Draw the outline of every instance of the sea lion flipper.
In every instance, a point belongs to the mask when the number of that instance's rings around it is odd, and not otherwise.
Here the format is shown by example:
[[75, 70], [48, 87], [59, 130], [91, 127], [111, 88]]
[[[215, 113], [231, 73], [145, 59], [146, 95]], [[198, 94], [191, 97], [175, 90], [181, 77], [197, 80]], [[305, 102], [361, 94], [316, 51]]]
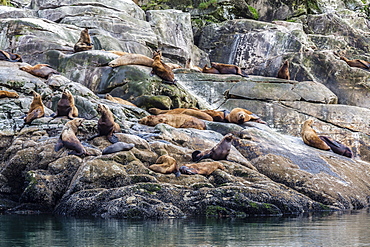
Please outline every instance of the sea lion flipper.
[[54, 148], [55, 152], [57, 152], [64, 146], [62, 140], [60, 139], [58, 139], [58, 141]]
[[112, 144], [113, 142], [113, 144], [118, 142], [119, 140], [117, 136], [113, 134], [109, 136], [107, 136], [107, 138]]
[[99, 134], [95, 134], [97, 135], [94, 135], [86, 140], [90, 141], [97, 137], [102, 136]]
[[181, 166], [179, 169], [182, 174], [194, 175], [199, 173], [198, 172], [196, 169], [185, 166]]

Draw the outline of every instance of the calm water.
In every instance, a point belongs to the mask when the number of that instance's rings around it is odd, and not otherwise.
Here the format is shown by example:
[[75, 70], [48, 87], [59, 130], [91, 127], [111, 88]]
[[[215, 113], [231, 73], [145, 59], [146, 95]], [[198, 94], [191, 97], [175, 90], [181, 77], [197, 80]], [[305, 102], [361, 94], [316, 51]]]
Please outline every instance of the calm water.
[[280, 217], [268, 218], [238, 219], [181, 219], [136, 221], [128, 220], [104, 219], [80, 219], [50, 216], [28, 216], [0, 215], [0, 246], [80, 246], [208, 246], [350, 246], [370, 246], [370, 214], [368, 210], [351, 212], [337, 212], [324, 215], [315, 215], [285, 218]]

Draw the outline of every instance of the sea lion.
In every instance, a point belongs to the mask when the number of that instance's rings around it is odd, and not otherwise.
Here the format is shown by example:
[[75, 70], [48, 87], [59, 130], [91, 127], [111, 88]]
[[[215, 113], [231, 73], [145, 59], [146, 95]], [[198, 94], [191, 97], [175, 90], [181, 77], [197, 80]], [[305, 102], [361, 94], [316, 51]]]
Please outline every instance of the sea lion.
[[211, 65], [211, 67], [216, 68], [219, 72], [221, 74], [234, 74], [239, 75], [243, 77], [248, 77], [248, 75], [243, 71], [242, 71], [240, 67], [235, 65], [227, 64], [212, 62]]
[[102, 154], [109, 154], [118, 152], [123, 151], [127, 151], [132, 149], [135, 145], [131, 143], [119, 142], [117, 142], [105, 148], [102, 152]]
[[161, 51], [155, 51], [153, 54], [153, 59], [152, 70], [150, 74], [151, 75], [156, 75], [162, 79], [162, 82], [169, 84], [176, 84], [176, 81], [174, 77], [174, 74], [171, 69], [168, 65], [161, 61], [162, 54]]
[[90, 50], [93, 48], [93, 44], [91, 43], [91, 39], [87, 28], [86, 28], [81, 31], [79, 40], [77, 42], [74, 46], [74, 50], [75, 54], [77, 52]]
[[224, 170], [225, 168], [223, 164], [219, 162], [215, 161], [211, 162], [204, 162], [192, 164], [186, 164], [180, 167], [179, 169], [181, 173], [191, 175], [197, 174], [204, 175], [208, 176], [208, 175], [212, 174], [215, 170], [219, 169]]
[[91, 140], [99, 136], [107, 136], [107, 138], [111, 143], [115, 143], [118, 142], [118, 137], [114, 135], [114, 132], [116, 132], [120, 131], [120, 127], [119, 124], [115, 123], [113, 114], [108, 107], [102, 104], [98, 104], [98, 108], [97, 110], [101, 115], [101, 116], [98, 121], [98, 134], [94, 135], [87, 140]]
[[56, 113], [51, 116], [54, 118], [62, 116], [66, 116], [70, 119], [73, 119], [74, 117], [78, 117], [78, 110], [75, 104], [74, 98], [70, 91], [67, 89], [65, 89], [62, 94], [62, 96], [57, 105], [57, 109]]
[[313, 120], [311, 119], [307, 120], [303, 123], [303, 124], [301, 132], [301, 136], [305, 144], [306, 144], [313, 147], [324, 150], [330, 150], [330, 148], [324, 141], [320, 139], [315, 130], [311, 127], [313, 123]]
[[202, 68], [200, 68], [200, 67], [193, 64], [191, 58], [188, 58], [186, 64], [185, 63], [185, 68], [190, 69], [191, 69], [202, 72]]
[[202, 70], [203, 74], [204, 73], [219, 74], [221, 73], [215, 68], [213, 67], [208, 68], [207, 64], [205, 64]]
[[213, 120], [213, 121], [218, 122], [225, 122], [225, 113], [224, 111], [208, 110], [203, 110], [201, 111], [211, 116]]
[[290, 80], [289, 66], [289, 62], [287, 59], [282, 66], [280, 68], [278, 72], [277, 77], [278, 78], [289, 80]]
[[229, 114], [225, 116], [225, 119], [229, 122], [231, 123], [242, 124], [245, 122], [252, 120], [256, 120], [260, 119], [260, 118], [251, 112], [245, 109], [241, 108], [234, 108]]
[[108, 66], [113, 67], [121, 66], [126, 65], [142, 65], [150, 67], [152, 67], [153, 62], [154, 60], [153, 59], [141, 54], [126, 53], [108, 63]]
[[192, 159], [194, 162], [198, 162], [203, 159], [210, 158], [214, 160], [226, 160], [228, 155], [229, 155], [232, 143], [233, 137], [233, 135], [234, 134], [230, 133], [225, 135], [221, 141], [215, 146], [212, 149], [201, 152], [202, 151], [197, 150], [192, 153]]
[[319, 136], [319, 138], [325, 142], [331, 149], [333, 152], [338, 154], [341, 155], [351, 158], [353, 157], [353, 154], [350, 148], [339, 142], [329, 137], [325, 136]]
[[33, 100], [30, 106], [30, 108], [24, 120], [25, 124], [30, 124], [34, 119], [39, 118], [44, 116], [45, 111], [45, 107], [42, 101], [41, 95], [34, 91], [33, 92]]
[[105, 98], [113, 102], [118, 103], [124, 105], [126, 105], [137, 106], [132, 103], [126, 100], [122, 99], [118, 97], [114, 97], [109, 94], [107, 94], [106, 93]]
[[183, 114], [195, 117], [201, 119], [209, 121], [213, 121], [213, 118], [206, 113], [203, 112], [197, 109], [178, 108], [170, 110], [163, 110], [156, 108], [150, 108], [148, 111], [153, 114], [155, 115], [164, 114]]
[[0, 90], [0, 98], [17, 98], [19, 97], [18, 93], [14, 92], [7, 91], [3, 90]]
[[350, 60], [343, 56], [340, 56], [340, 59], [345, 61], [350, 67], [356, 67], [368, 70], [370, 69], [370, 63], [366, 61], [358, 59], [356, 59]]
[[179, 170], [179, 166], [176, 161], [175, 159], [168, 155], [163, 155], [159, 157], [153, 165], [149, 166], [149, 169], [159, 173], [166, 174], [174, 173], [176, 177], [179, 177], [181, 174]]
[[20, 69], [29, 73], [35, 76], [43, 78], [47, 78], [52, 74], [60, 74], [60, 73], [47, 64], [38, 64], [33, 66], [29, 65], [24, 66], [20, 67]]
[[139, 123], [145, 125], [154, 126], [160, 123], [164, 123], [176, 128], [193, 128], [203, 130], [207, 129], [205, 124], [202, 120], [195, 117], [183, 114], [160, 114], [158, 115], [153, 115], [147, 116], [139, 120]]
[[4, 51], [2, 50], [0, 50], [0, 60], [2, 60], [10, 62], [22, 62], [22, 59], [20, 55], [18, 54], [13, 53]]
[[54, 148], [55, 152], [58, 152], [63, 146], [67, 148], [73, 150], [68, 153], [70, 155], [75, 155], [80, 156], [84, 154], [89, 155], [79, 140], [76, 136], [77, 131], [79, 126], [83, 123], [84, 119], [82, 118], [75, 118], [75, 119], [68, 121], [63, 128], [57, 143]]

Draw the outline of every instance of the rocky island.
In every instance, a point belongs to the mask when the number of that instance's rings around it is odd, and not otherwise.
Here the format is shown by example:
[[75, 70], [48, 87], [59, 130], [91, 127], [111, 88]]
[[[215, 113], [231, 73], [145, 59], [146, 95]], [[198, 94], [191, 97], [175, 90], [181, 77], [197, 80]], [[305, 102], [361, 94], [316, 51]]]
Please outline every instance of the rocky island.
[[[165, 1], [98, 0], [86, 1], [14, 0], [0, 7], [0, 50], [21, 55], [22, 61], [0, 61], [0, 90], [16, 93], [18, 97], [0, 97], [0, 213], [51, 213], [63, 215], [126, 218], [160, 218], [194, 216], [249, 216], [298, 214], [311, 211], [360, 209], [368, 207], [370, 194], [370, 71], [365, 68], [351, 67], [343, 58], [370, 61], [369, 0], [259, 1], [179, 1], [175, 4]], [[164, 123], [149, 126], [139, 123], [140, 119], [150, 115], [149, 109], [154, 107], [165, 110], [180, 108], [224, 110], [230, 111], [235, 108], [247, 109], [260, 117], [265, 123], [250, 121], [241, 124], [205, 121], [205, 129], [176, 128]], [[197, 150], [209, 150], [230, 133], [234, 136], [227, 160], [219, 160], [221, 169], [217, 169], [210, 174], [162, 174], [149, 169], [163, 155], [171, 156], [179, 165], [194, 163], [191, 154]], [[52, 117], [63, 94], [67, 90], [73, 95], [79, 118], [84, 118], [76, 134], [87, 155], [73, 155], [65, 146], [56, 151], [55, 147], [69, 118]], [[150, 76], [152, 68], [144, 65], [107, 66], [110, 62], [119, 57], [114, 51], [151, 56], [158, 48], [162, 53], [162, 61], [180, 66], [173, 70], [176, 84], [163, 83], [158, 76]], [[350, 148], [353, 154], [352, 158], [306, 145], [300, 136], [302, 124], [308, 119], [314, 120], [313, 127], [318, 134], [331, 137]], [[103, 154], [103, 150], [112, 144], [105, 135], [90, 139], [98, 132], [99, 104], [109, 108], [120, 130], [113, 135], [119, 142], [133, 144], [129, 150]], [[230, 74], [207, 74], [196, 69], [212, 62], [231, 64], [241, 67], [248, 77]], [[24, 118], [29, 111], [35, 93], [39, 94], [45, 107], [44, 115], [26, 124]], [[22, 70], [25, 65], [47, 64], [57, 72], [43, 78]], [[91, 37], [92, 49], [75, 52], [74, 47], [85, 27]], [[285, 61], [289, 61], [290, 80], [275, 77]], [[134, 105], [126, 105], [106, 99], [106, 94], [129, 101]]]

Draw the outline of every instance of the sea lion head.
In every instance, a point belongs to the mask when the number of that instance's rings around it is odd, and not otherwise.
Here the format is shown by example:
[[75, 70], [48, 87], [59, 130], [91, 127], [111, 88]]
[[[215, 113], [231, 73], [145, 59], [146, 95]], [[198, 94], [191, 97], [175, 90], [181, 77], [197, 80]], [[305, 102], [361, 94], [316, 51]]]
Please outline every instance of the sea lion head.
[[79, 126], [86, 120], [84, 118], [73, 118], [75, 119], [68, 121], [72, 123], [77, 127]]
[[161, 110], [157, 108], [150, 108], [149, 107], [148, 112], [153, 114], [158, 115]]
[[33, 96], [35, 100], [41, 100], [41, 95], [39, 94], [35, 91], [33, 91]]
[[153, 52], [153, 59], [157, 57], [161, 58], [162, 57], [162, 53], [161, 50], [157, 50]]
[[108, 110], [107, 106], [106, 106], [102, 104], [98, 104], [97, 112], [100, 113], [108, 111]]
[[202, 152], [198, 150], [197, 150], [193, 152], [192, 155], [192, 159], [195, 163], [196, 162], [201, 158], [199, 154]]
[[69, 99], [69, 96], [70, 98], [72, 94], [71, 93], [68, 89], [64, 89], [62, 93], [62, 98], [65, 99]]
[[23, 65], [25, 66], [21, 66], [19, 69], [27, 72], [33, 67], [29, 65]]
[[224, 136], [224, 140], [225, 140], [229, 142], [233, 140], [234, 139], [234, 135], [232, 133], [228, 133], [228, 134]]
[[108, 92], [105, 96], [105, 99], [111, 100], [113, 98]]
[[242, 123], [246, 122], [246, 114], [243, 112], [239, 112], [237, 116], [237, 120], [238, 124], [244, 124]]
[[308, 126], [311, 127], [314, 121], [313, 119], [309, 119], [304, 122], [304, 126]]

